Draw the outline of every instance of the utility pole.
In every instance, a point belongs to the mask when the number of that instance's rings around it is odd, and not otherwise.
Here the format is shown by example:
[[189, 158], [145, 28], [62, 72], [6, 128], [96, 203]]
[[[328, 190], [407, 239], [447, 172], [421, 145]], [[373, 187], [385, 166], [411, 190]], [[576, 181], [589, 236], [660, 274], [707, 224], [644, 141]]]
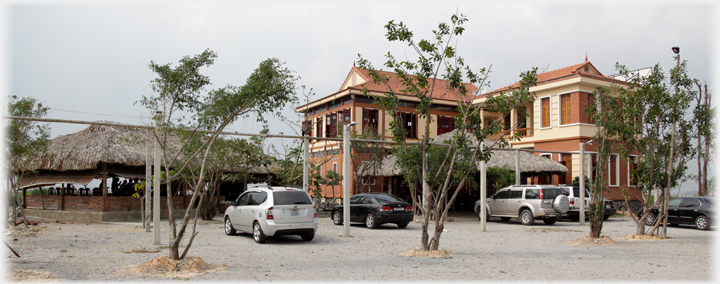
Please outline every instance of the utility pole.
[[[156, 137], [154, 145], [154, 171], [153, 194], [153, 218], [154, 234], [153, 245], [160, 245], [160, 217], [161, 213], [160, 200], [160, 181], [161, 177], [160, 172], [160, 168], [161, 164], [160, 159], [160, 145], [158, 140]], [[155, 136], [158, 137], [158, 128], [161, 122], [162, 118], [162, 111], [156, 111], [155, 128]]]

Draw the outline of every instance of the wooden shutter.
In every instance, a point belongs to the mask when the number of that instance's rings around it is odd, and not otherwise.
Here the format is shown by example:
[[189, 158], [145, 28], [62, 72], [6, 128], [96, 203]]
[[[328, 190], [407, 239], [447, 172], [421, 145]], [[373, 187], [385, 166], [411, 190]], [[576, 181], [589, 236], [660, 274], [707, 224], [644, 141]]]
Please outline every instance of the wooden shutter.
[[566, 94], [561, 96], [561, 124], [567, 124], [571, 123], [571, 109], [572, 105], [571, 103], [570, 94]]
[[550, 115], [550, 98], [546, 98], [542, 100], [543, 107], [542, 105], [542, 117], [543, 127], [549, 127], [551, 126]]

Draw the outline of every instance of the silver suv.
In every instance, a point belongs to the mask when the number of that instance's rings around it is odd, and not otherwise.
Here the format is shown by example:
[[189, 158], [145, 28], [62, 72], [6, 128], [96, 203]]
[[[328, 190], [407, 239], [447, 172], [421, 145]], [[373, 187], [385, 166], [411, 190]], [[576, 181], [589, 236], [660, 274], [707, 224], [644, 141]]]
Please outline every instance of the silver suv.
[[[570, 208], [567, 213], [567, 217], [574, 222], [579, 220], [580, 201], [579, 192], [579, 186], [560, 186], [561, 190], [562, 190], [564, 195], [568, 196], [570, 203]], [[616, 214], [617, 210], [615, 202], [604, 197], [603, 196], [604, 207], [605, 205], [604, 214], [604, 220], [608, 220], [611, 216]], [[585, 202], [584, 207], [586, 212], [585, 214], [587, 220], [589, 212], [588, 213], [592, 199], [590, 193], [586, 188], [585, 193]]]
[[[512, 218], [518, 217], [523, 225], [530, 225], [534, 224], [535, 219], [542, 219], [545, 224], [552, 225], [568, 211], [569, 207], [569, 201], [567, 196], [563, 195], [559, 187], [552, 185], [515, 185], [507, 187], [501, 189], [488, 199], [487, 204], [487, 220], [491, 217], [499, 217], [504, 221], [508, 221]], [[478, 218], [481, 218], [480, 209], [480, 199], [475, 204], [475, 212], [478, 213]]]
[[318, 226], [317, 212], [308, 194], [303, 189], [288, 187], [276, 187], [264, 186], [250, 189], [242, 194], [234, 201], [230, 201], [230, 205], [225, 211], [224, 215], [225, 233], [232, 236], [238, 231], [252, 233], [256, 243], [264, 243], [268, 237], [283, 235], [300, 235], [305, 242], [313, 239]]

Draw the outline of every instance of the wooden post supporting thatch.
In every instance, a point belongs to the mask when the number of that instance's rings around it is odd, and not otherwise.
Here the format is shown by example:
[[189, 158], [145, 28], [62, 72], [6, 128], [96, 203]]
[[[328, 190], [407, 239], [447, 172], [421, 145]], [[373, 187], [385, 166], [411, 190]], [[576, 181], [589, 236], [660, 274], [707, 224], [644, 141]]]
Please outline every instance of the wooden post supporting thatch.
[[107, 174], [107, 164], [106, 162], [102, 162], [101, 166], [102, 170], [102, 178], [101, 185], [102, 195], [103, 197], [107, 196], [108, 192], [107, 185], [106, 186]]

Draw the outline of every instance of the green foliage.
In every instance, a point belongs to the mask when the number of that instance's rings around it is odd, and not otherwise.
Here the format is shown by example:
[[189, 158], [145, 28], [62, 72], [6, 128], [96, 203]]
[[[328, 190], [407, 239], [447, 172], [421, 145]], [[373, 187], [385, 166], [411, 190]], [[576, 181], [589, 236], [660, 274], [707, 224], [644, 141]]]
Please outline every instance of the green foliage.
[[[577, 176], [571, 181], [573, 182], [570, 184], [568, 185], [573, 186], [580, 186], [580, 180], [579, 176]], [[588, 189], [592, 186], [591, 185], [589, 182], [590, 179], [586, 176], [585, 177], [585, 188]]]
[[[204, 198], [214, 196], [206, 190], [214, 190], [214, 186], [206, 187], [206, 177], [210, 177], [210, 183], [214, 183], [222, 176], [218, 171], [225, 165], [221, 163], [223, 157], [209, 154], [214, 150], [223, 149], [230, 151], [245, 144], [241, 141], [215, 142], [225, 127], [240, 118], [255, 114], [258, 121], [265, 122], [266, 115], [279, 115], [284, 105], [295, 101], [295, 82], [299, 79], [276, 58], [268, 59], [262, 62], [247, 79], [244, 86], [229, 86], [205, 92], [205, 88], [210, 85], [210, 78], [200, 72], [200, 68], [213, 65], [218, 54], [209, 49], [196, 56], [184, 56], [174, 68], [170, 63], [161, 65], [151, 61], [149, 68], [158, 75], [151, 83], [154, 94], [148, 97], [144, 96], [139, 102], [152, 111], [163, 111], [155, 117], [159, 133], [155, 136], [162, 148], [162, 164], [167, 169], [172, 169], [166, 178], [168, 185], [180, 178], [193, 182], [191, 186], [194, 190], [191, 204], [200, 196], [200, 206], [208, 201]], [[179, 234], [176, 229], [171, 207], [169, 222], [171, 226], [171, 235], [170, 256], [174, 259], [183, 259], [190, 245], [186, 246], [185, 251], [181, 256], [178, 252], [178, 248], [188, 222], [192, 206], [187, 209]], [[180, 149], [170, 148], [168, 141], [171, 133], [180, 138]], [[172, 193], [168, 190], [168, 204], [172, 204]], [[192, 119], [188, 121], [184, 115], [190, 115]], [[196, 234], [192, 234], [190, 243]]]
[[[534, 95], [529, 92], [529, 88], [536, 83], [536, 69], [522, 74], [519, 87], [507, 93], [487, 97], [483, 103], [472, 105], [474, 100], [479, 98], [479, 94], [468, 89], [471, 85], [466, 83], [477, 84], [481, 87], [488, 85], [486, 80], [488, 72], [485, 68], [475, 71], [465, 64], [465, 60], [457, 54], [455, 37], [462, 35], [465, 29], [462, 25], [468, 20], [464, 15], [456, 14], [451, 17], [451, 24], [440, 23], [434, 32], [432, 39], [415, 41], [413, 33], [401, 22], [397, 24], [392, 20], [385, 26], [387, 40], [406, 43], [414, 50], [417, 56], [416, 61], [398, 60], [388, 52], [384, 66], [395, 73], [401, 84], [398, 88], [393, 89], [388, 76], [373, 67], [371, 63], [360, 55], [359, 66], [367, 71], [373, 82], [387, 87], [387, 92], [381, 95], [372, 95], [367, 89], [363, 89], [364, 95], [373, 96], [378, 106], [389, 116], [389, 129], [398, 146], [396, 153], [406, 181], [410, 186], [413, 200], [417, 200], [416, 195], [417, 186], [422, 184], [425, 189], [423, 199], [428, 202], [420, 207], [423, 217], [423, 224], [421, 249], [437, 250], [442, 230], [437, 230], [433, 239], [427, 242], [427, 225], [432, 209], [435, 216], [446, 216], [448, 207], [445, 203], [451, 186], [461, 189], [469, 182], [468, 178], [475, 169], [475, 161], [479, 159], [487, 161], [491, 157], [490, 145], [477, 144], [473, 149], [469, 148], [471, 140], [465, 133], [469, 133], [477, 141], [483, 141], [495, 132], [504, 128], [499, 121], [488, 122], [488, 128], [480, 124], [482, 110], [505, 114], [516, 108], [521, 115], [525, 115], [525, 105], [534, 101]], [[431, 117], [430, 108], [433, 98], [448, 95], [439, 91], [443, 86], [436, 86], [438, 79], [445, 80], [451, 92], [458, 96], [458, 109], [460, 113], [455, 122], [456, 134], [450, 141], [451, 148], [436, 147], [429, 145]], [[419, 103], [415, 111], [419, 119], [425, 119], [425, 128], [422, 135], [422, 146], [409, 147], [405, 144], [407, 136], [398, 113], [399, 95], [414, 97]], [[436, 218], [436, 228], [442, 228], [445, 218]], [[456, 190], [448, 200], [451, 205], [460, 190]], [[495, 145], [507, 145], [503, 137]]]
[[[586, 110], [593, 114], [593, 118], [600, 130], [594, 139], [600, 142], [598, 152], [598, 165], [595, 170], [601, 170], [599, 177], [606, 170], [607, 156], [603, 154], [614, 150], [626, 159], [633, 155], [637, 157], [633, 177], [637, 184], [636, 189], [643, 191], [643, 211], [648, 212], [651, 191], [660, 190], [667, 200], [670, 190], [685, 178], [686, 163], [695, 154], [691, 140], [697, 136], [698, 130], [697, 124], [704, 119], [702, 111], [693, 113], [691, 109], [691, 103], [696, 94], [692, 87], [695, 80], [689, 78], [686, 73], [686, 63], [682, 62], [672, 69], [668, 78], [658, 64], [653, 67], [648, 75], [640, 77], [628, 70], [622, 65], [616, 64], [618, 71], [627, 78], [628, 86], [616, 86], [612, 91], [600, 88], [595, 93], [598, 107], [592, 106]], [[638, 234], [644, 234], [644, 217], [638, 220], [633, 216], [638, 226]], [[607, 180], [603, 178], [596, 178], [594, 187]], [[626, 198], [628, 193], [624, 190]]]
[[[16, 168], [21, 160], [27, 160], [44, 155], [50, 134], [50, 129], [48, 125], [39, 125], [35, 121], [19, 120], [8, 120], [6, 127], [6, 138], [5, 156], [7, 160], [8, 170], [14, 173], [20, 169]], [[8, 97], [7, 116], [30, 117], [44, 117], [49, 109], [32, 97], [22, 98], [13, 95]]]
[[497, 167], [488, 167], [486, 171], [486, 176], [487, 180], [493, 180], [493, 187], [497, 190], [514, 184], [516, 175], [514, 170], [510, 170]]

